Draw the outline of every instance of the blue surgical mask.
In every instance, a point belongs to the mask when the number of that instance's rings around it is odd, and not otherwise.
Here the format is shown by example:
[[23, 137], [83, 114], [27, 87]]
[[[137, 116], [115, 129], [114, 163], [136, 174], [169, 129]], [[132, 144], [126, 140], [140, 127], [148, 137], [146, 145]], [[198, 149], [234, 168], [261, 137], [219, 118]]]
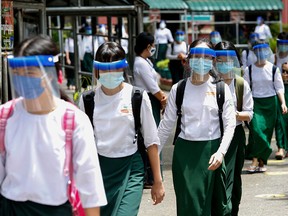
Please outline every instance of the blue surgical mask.
[[40, 96], [44, 91], [44, 89], [41, 84], [42, 78], [40, 77], [31, 77], [25, 76], [13, 75], [12, 81], [13, 79], [13, 84], [14, 88], [18, 95], [23, 97], [26, 99], [34, 99]]
[[229, 62], [216, 62], [216, 67], [217, 71], [223, 74], [226, 74], [231, 71], [234, 67], [234, 65]]
[[204, 75], [208, 73], [212, 68], [213, 64], [212, 65], [212, 60], [208, 59], [200, 58], [191, 58], [189, 62], [189, 64], [191, 68], [193, 71], [194, 72], [200, 75]]
[[288, 45], [278, 45], [278, 51], [281, 52], [287, 52], [288, 50]]
[[101, 84], [108, 89], [113, 89], [117, 87], [124, 81], [124, 77], [123, 76], [124, 72], [109, 72], [105, 73], [101, 73], [99, 79], [98, 79]]
[[176, 40], [182, 42], [180, 41], [184, 41], [184, 35], [177, 35], [176, 38]]
[[212, 37], [211, 40], [212, 44], [216, 44], [222, 41], [221, 40], [221, 39], [217, 37]]

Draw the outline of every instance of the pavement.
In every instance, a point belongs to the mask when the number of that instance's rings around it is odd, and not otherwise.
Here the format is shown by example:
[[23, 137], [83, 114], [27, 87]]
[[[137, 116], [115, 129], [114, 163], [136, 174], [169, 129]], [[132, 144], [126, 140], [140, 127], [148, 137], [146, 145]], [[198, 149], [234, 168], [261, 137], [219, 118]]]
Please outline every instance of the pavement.
[[[243, 190], [242, 199], [238, 216], [273, 216], [288, 215], [288, 158], [281, 160], [275, 160], [275, 153], [277, 149], [275, 142], [274, 136], [271, 144], [273, 151], [268, 161], [267, 172], [261, 173], [248, 174], [245, 170], [252, 162], [246, 159], [242, 173], [242, 184]], [[138, 216], [176, 216], [176, 203], [173, 185], [172, 174], [171, 168], [173, 151], [174, 148], [172, 144], [167, 144], [163, 149], [162, 158], [163, 156], [163, 169], [165, 193], [164, 201], [160, 204], [154, 206], [150, 196], [150, 190], [145, 189], [143, 195], [139, 213]], [[246, 130], [246, 135], [248, 138], [248, 131]]]
[[[246, 160], [244, 166], [242, 174], [243, 193], [238, 216], [273, 216], [288, 215], [288, 158], [281, 160], [274, 160], [277, 149], [275, 142], [275, 138], [274, 135], [271, 144], [273, 151], [268, 161], [267, 172], [261, 173], [248, 174], [245, 170], [251, 163], [251, 161]], [[172, 173], [171, 169], [173, 152], [174, 148], [171, 142], [166, 144], [163, 149], [162, 155], [163, 159], [162, 163], [163, 165], [163, 173], [165, 192], [165, 197], [162, 203], [154, 206], [151, 198], [149, 189], [145, 189], [143, 193], [142, 200], [138, 216], [176, 216], [176, 206], [175, 195], [173, 186]], [[66, 92], [71, 98], [74, 91], [68, 90], [64, 82], [62, 85], [63, 89], [66, 89]], [[248, 137], [248, 132], [246, 129], [246, 137]], [[169, 139], [172, 141], [172, 137]]]

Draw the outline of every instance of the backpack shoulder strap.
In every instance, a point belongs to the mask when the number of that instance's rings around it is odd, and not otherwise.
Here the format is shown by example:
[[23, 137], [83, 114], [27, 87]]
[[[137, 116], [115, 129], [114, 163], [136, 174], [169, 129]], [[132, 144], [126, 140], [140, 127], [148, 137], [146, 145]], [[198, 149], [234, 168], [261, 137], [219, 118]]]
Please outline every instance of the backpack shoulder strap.
[[140, 113], [142, 101], [143, 93], [143, 89], [139, 88], [135, 86], [133, 86], [132, 95], [131, 97], [132, 107], [133, 114], [135, 126], [135, 135], [134, 144], [137, 140], [137, 136], [139, 135], [141, 127], [141, 122]]
[[4, 104], [0, 110], [0, 152], [3, 156], [5, 153], [5, 139], [4, 141], [6, 128], [8, 118], [10, 117], [14, 109], [15, 105], [15, 100], [11, 100]]
[[237, 111], [242, 111], [243, 102], [244, 86], [244, 79], [241, 77], [236, 75], [234, 81], [235, 90], [237, 101]]
[[73, 143], [73, 134], [75, 127], [75, 111], [71, 109], [66, 109], [65, 113], [63, 117], [63, 121], [62, 126], [65, 133], [65, 157], [64, 170], [64, 174], [65, 176], [69, 176], [71, 182], [73, 179], [73, 165], [72, 161]]
[[182, 106], [184, 95], [187, 79], [187, 78], [184, 79], [178, 82], [176, 92], [176, 98], [175, 102], [177, 107], [177, 121], [175, 133], [174, 137], [173, 144], [174, 145], [177, 138], [181, 131], [181, 126], [182, 110]]
[[172, 42], [171, 45], [171, 55], [175, 54], [174, 53], [174, 42]]
[[82, 95], [84, 104], [85, 112], [88, 116], [93, 127], [94, 127], [93, 123], [93, 119], [94, 105], [95, 107], [94, 101], [95, 91], [91, 89], [92, 90], [84, 91]]
[[223, 110], [223, 106], [225, 99], [225, 83], [222, 81], [220, 81], [216, 83], [216, 96], [218, 108], [218, 112], [220, 125], [221, 137], [223, 137], [224, 131], [223, 121], [222, 116]]
[[246, 50], [246, 58], [248, 61], [249, 51], [250, 51], [248, 47]]
[[251, 64], [248, 68], [249, 70], [249, 74], [250, 86], [251, 92], [252, 90], [252, 66]]
[[276, 71], [277, 70], [277, 66], [275, 65], [273, 65], [272, 70], [272, 80], [274, 83]]

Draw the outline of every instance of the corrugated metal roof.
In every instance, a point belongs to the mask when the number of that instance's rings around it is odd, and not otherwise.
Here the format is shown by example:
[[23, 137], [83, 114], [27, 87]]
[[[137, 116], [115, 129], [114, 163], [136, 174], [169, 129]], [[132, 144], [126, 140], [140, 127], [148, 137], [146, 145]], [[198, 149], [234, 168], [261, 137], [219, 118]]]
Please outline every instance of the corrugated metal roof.
[[182, 0], [144, 0], [150, 7], [150, 9], [183, 9], [188, 9], [188, 5]]
[[267, 11], [276, 10], [282, 10], [283, 8], [283, 4], [281, 0], [184, 0], [192, 11], [229, 11], [233, 10], [240, 11], [258, 11], [269, 10]]

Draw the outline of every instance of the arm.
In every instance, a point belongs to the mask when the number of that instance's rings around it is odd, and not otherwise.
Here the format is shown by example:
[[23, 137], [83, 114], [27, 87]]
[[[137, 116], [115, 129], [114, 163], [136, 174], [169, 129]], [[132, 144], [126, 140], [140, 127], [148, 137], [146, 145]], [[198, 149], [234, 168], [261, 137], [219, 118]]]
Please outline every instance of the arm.
[[225, 83], [225, 101], [223, 106], [222, 121], [223, 119], [224, 132], [223, 136], [221, 140], [220, 146], [217, 151], [217, 152], [212, 155], [209, 161], [209, 165], [208, 170], [216, 170], [222, 163], [224, 157], [229, 147], [231, 141], [234, 135], [234, 132], [236, 125], [235, 109], [232, 96], [229, 88]]
[[69, 54], [69, 39], [68, 37], [65, 41], [65, 54], [66, 62], [69, 66], [71, 63], [71, 62]]
[[284, 85], [280, 70], [279, 69], [278, 67], [276, 70], [274, 82], [274, 87], [275, 89], [280, 102], [282, 110], [282, 113], [285, 114], [287, 113], [287, 108], [285, 99], [284, 94]]
[[287, 108], [285, 100], [284, 93], [282, 92], [278, 92], [277, 95], [279, 99], [281, 105], [282, 113], [282, 114], [286, 114], [287, 112]]
[[85, 210], [85, 216], [100, 216], [100, 208], [99, 207], [96, 207], [92, 208], [87, 208], [83, 209]]
[[164, 109], [166, 106], [167, 102], [167, 98], [166, 94], [162, 91], [161, 90], [154, 94], [154, 96], [160, 101], [161, 105], [161, 109]]
[[[177, 55], [173, 55], [172, 50], [172, 45], [170, 44], [169, 43], [167, 49], [166, 54], [166, 58], [172, 60], [176, 60], [177, 59]], [[175, 47], [175, 44], [174, 45]]]
[[247, 52], [248, 51], [244, 50], [242, 52], [241, 58], [243, 66], [243, 68], [244, 70], [247, 66]]
[[[236, 120], [241, 121], [246, 121], [250, 122], [253, 117], [253, 108], [254, 104], [252, 96], [252, 92], [251, 91], [248, 83], [244, 79], [244, 87], [243, 98], [242, 111], [240, 112], [236, 111]], [[238, 112], [238, 116], [237, 114]]]
[[163, 199], [165, 194], [164, 186], [163, 186], [161, 174], [160, 169], [160, 161], [158, 151], [158, 146], [156, 145], [150, 145], [147, 149], [149, 159], [153, 175], [154, 181], [151, 191], [151, 197], [154, 202], [154, 205], [156, 205], [162, 202]]

